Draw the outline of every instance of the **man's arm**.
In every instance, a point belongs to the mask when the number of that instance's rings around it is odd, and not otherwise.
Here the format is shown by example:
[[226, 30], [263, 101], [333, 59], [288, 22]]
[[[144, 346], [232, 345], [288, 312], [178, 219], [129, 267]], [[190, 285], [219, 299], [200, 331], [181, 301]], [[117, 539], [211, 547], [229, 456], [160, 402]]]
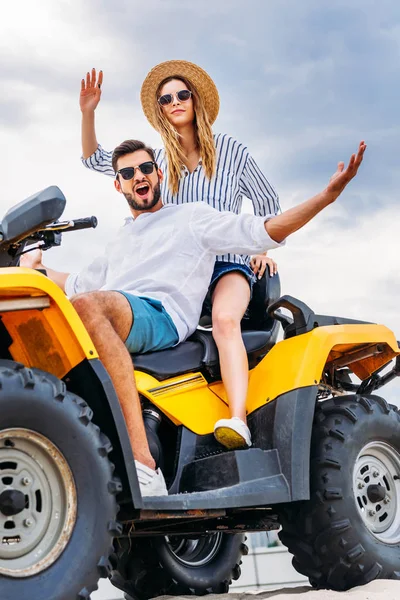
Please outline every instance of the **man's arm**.
[[190, 224], [194, 236], [202, 249], [217, 254], [234, 253], [251, 255], [258, 254], [277, 247], [290, 235], [305, 225], [324, 208], [336, 200], [340, 194], [355, 175], [361, 163], [366, 145], [361, 141], [357, 155], [351, 157], [348, 167], [344, 170], [344, 163], [339, 163], [338, 168], [324, 191], [303, 203], [279, 215], [268, 215], [264, 218], [244, 213], [237, 215], [227, 211], [220, 212], [202, 203], [195, 203], [192, 207], [193, 214]]
[[357, 155], [353, 154], [350, 159], [348, 167], [345, 170], [343, 161], [339, 163], [336, 173], [332, 176], [326, 189], [312, 198], [296, 206], [269, 220], [265, 224], [265, 229], [271, 238], [277, 242], [281, 242], [290, 235], [305, 225], [321, 211], [336, 200], [350, 181], [354, 178], [362, 161], [366, 146], [363, 140], [359, 146]]
[[68, 273], [59, 272], [44, 266], [42, 262], [42, 252], [40, 249], [36, 249], [21, 256], [20, 261], [20, 266], [23, 267], [35, 269], [41, 269], [46, 270], [48, 277], [61, 288], [62, 291], [65, 292], [65, 284], [70, 274]]
[[65, 292], [67, 296], [71, 297], [77, 294], [91, 291], [98, 290], [105, 284], [107, 276], [108, 267], [107, 250], [104, 255], [96, 258], [78, 273], [74, 273], [70, 274], [56, 271], [45, 266], [42, 262], [42, 251], [38, 249], [21, 256], [20, 262], [20, 266], [36, 269], [45, 269], [49, 278], [61, 288]]

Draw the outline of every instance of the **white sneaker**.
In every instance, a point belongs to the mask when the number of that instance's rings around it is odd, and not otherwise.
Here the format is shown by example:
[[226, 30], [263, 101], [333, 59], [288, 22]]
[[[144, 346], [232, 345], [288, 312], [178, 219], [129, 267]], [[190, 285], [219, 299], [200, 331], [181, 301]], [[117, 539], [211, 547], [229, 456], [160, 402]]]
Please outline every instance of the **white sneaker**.
[[160, 469], [154, 470], [135, 460], [135, 463], [138, 477], [139, 485], [142, 497], [159, 496], [164, 496], [168, 495], [168, 491], [166, 485], [164, 477]]
[[217, 421], [214, 427], [214, 435], [218, 442], [230, 449], [238, 449], [250, 447], [252, 444], [250, 431], [246, 424], [238, 417], [233, 417], [229, 419], [221, 419]]

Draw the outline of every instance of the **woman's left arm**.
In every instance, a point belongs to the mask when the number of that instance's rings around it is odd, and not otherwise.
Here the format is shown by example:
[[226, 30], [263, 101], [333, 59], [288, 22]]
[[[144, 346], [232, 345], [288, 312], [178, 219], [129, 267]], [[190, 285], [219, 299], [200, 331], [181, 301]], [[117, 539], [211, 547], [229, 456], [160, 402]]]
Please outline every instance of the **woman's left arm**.
[[[255, 215], [260, 216], [264, 216], [267, 214], [279, 214], [281, 210], [279, 203], [279, 198], [275, 189], [262, 172], [253, 158], [248, 154], [246, 162], [239, 181], [241, 193], [252, 201]], [[250, 265], [257, 278], [261, 279], [268, 263], [270, 276], [277, 274], [277, 265], [275, 261], [266, 255], [257, 255], [251, 257]]]
[[273, 214], [278, 215], [281, 211], [278, 195], [272, 184], [268, 180], [262, 172], [253, 158], [249, 153], [240, 177], [239, 184], [240, 190], [242, 194], [251, 200], [254, 208], [254, 214], [257, 216], [265, 216], [268, 214]]

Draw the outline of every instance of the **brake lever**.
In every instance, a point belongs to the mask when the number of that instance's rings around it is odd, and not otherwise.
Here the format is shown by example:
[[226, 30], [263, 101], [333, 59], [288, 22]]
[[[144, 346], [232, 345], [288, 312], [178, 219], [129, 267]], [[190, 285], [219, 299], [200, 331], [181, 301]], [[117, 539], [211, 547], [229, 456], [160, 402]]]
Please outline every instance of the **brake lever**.
[[[54, 230], [42, 230], [32, 234], [26, 241], [36, 243], [40, 243], [39, 249], [45, 251], [53, 247], [60, 246], [62, 239], [62, 233]], [[32, 251], [36, 248], [31, 248], [33, 249], [25, 250], [21, 254]]]
[[62, 238], [62, 234], [61, 232], [53, 231], [45, 231], [43, 237], [43, 241], [44, 243], [40, 247], [41, 250], [45, 251], [53, 247], [56, 247], [61, 245]]

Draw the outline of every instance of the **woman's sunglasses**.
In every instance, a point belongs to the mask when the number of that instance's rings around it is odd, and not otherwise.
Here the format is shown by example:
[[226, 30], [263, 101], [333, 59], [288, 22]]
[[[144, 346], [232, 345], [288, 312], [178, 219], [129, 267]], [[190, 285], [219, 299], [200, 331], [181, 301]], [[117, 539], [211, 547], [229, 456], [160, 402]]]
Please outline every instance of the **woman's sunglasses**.
[[158, 100], [158, 101], [161, 106], [165, 106], [170, 104], [173, 102], [174, 96], [181, 102], [187, 101], [191, 98], [192, 94], [192, 92], [186, 89], [184, 89], [179, 91], [174, 94], [165, 94], [161, 96]]
[[157, 164], [152, 161], [147, 161], [139, 165], [132, 167], [126, 167], [121, 169], [116, 172], [116, 176], [121, 175], [124, 180], [132, 180], [135, 174], [135, 170], [138, 169], [145, 175], [149, 175], [153, 172], [154, 168], [157, 168]]

